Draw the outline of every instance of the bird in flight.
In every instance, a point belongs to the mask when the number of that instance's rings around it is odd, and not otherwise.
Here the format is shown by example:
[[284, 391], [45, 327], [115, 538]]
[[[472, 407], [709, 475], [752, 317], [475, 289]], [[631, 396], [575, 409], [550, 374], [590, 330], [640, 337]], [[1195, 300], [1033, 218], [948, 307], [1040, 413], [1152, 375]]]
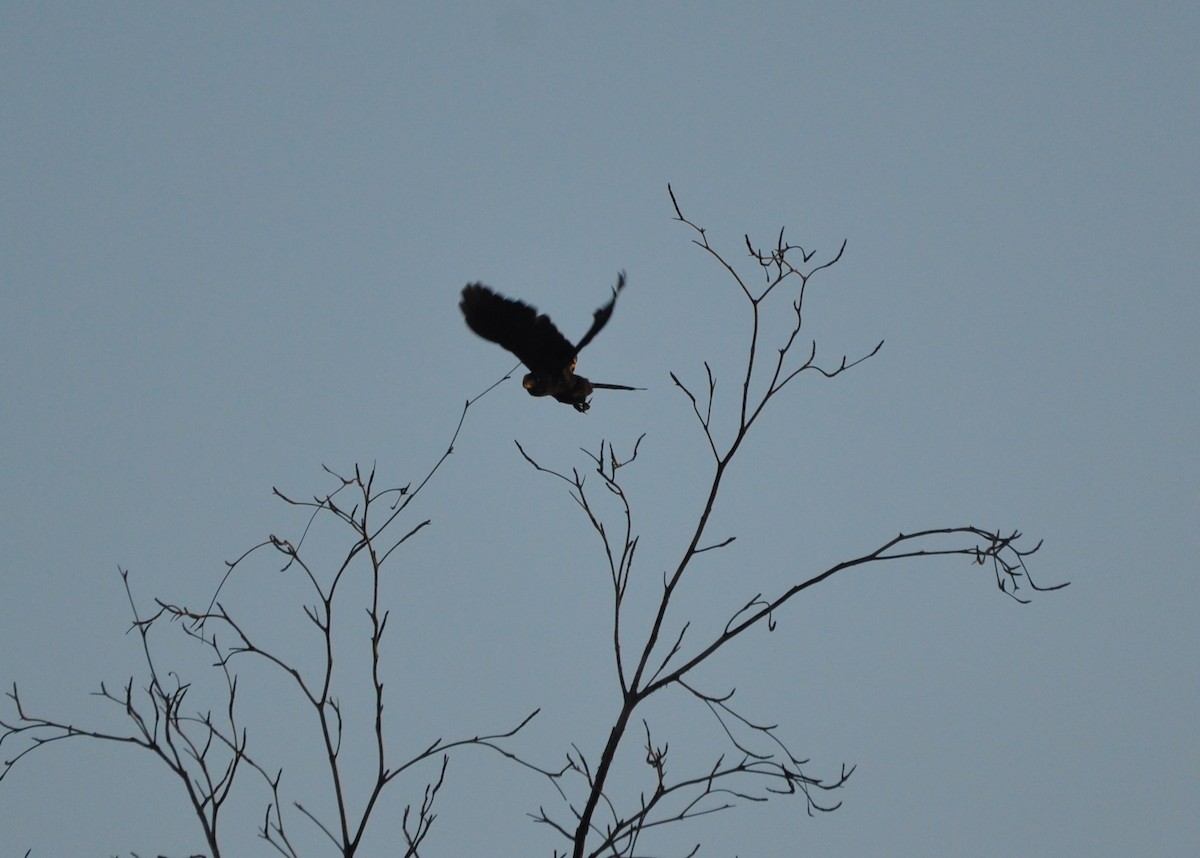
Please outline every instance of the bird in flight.
[[572, 405], [578, 412], [586, 412], [590, 404], [589, 399], [594, 389], [636, 390], [642, 388], [594, 382], [574, 373], [578, 354], [610, 320], [618, 294], [625, 286], [625, 274], [621, 271], [610, 302], [595, 311], [592, 325], [579, 342], [573, 346], [547, 316], [526, 303], [504, 297], [481, 283], [472, 283], [464, 287], [460, 306], [469, 328], [483, 338], [500, 345], [518, 357], [530, 371], [523, 377], [523, 387], [533, 396], [552, 396], [560, 402]]

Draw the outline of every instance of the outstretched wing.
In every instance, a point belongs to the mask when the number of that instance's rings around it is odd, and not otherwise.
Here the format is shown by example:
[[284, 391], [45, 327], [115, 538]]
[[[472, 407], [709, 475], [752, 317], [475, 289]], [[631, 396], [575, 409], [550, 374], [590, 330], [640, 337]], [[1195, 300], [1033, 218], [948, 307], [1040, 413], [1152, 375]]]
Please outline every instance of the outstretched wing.
[[593, 324], [574, 349], [575, 354], [582, 350], [602, 329], [612, 316], [618, 294], [625, 287], [625, 271], [619, 273], [617, 284], [613, 290], [613, 296], [609, 303], [595, 311]]
[[[561, 372], [569, 366], [578, 350], [557, 329], [548, 317], [523, 302], [503, 297], [482, 284], [474, 283], [463, 288], [460, 307], [470, 329], [483, 338], [500, 345], [514, 354], [533, 372]], [[595, 325], [585, 340], [590, 338], [599, 327]], [[598, 326], [603, 323], [597, 310]], [[607, 314], [613, 311], [610, 303]]]

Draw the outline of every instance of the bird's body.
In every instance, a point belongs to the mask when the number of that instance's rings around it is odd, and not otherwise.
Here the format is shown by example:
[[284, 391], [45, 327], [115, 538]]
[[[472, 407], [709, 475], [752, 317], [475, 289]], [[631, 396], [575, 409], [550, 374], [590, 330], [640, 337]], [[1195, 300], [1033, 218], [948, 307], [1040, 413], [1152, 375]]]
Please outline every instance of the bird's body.
[[633, 390], [633, 387], [592, 382], [574, 372], [579, 351], [589, 343], [604, 326], [612, 315], [618, 293], [625, 286], [625, 277], [622, 271], [609, 304], [595, 310], [593, 324], [578, 344], [572, 345], [547, 316], [528, 304], [502, 296], [480, 283], [469, 284], [463, 289], [460, 307], [470, 329], [483, 338], [500, 345], [518, 357], [530, 371], [523, 378], [523, 386], [532, 396], [550, 396], [583, 412], [589, 408], [589, 398], [595, 388]]

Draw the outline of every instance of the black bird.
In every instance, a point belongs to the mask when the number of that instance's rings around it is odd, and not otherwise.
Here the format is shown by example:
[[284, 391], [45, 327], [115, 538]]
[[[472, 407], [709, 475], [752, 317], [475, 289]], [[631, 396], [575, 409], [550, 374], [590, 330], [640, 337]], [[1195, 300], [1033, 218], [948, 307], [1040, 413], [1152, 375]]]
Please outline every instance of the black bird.
[[613, 312], [618, 293], [625, 287], [625, 273], [621, 272], [609, 303], [595, 311], [593, 324], [577, 345], [572, 345], [545, 314], [540, 314], [533, 306], [500, 295], [480, 283], [469, 284], [463, 288], [460, 306], [468, 326], [479, 336], [500, 345], [518, 357], [531, 370], [523, 377], [523, 387], [533, 396], [550, 396], [585, 413], [590, 405], [588, 400], [594, 389], [637, 390], [630, 386], [592, 382], [574, 372], [578, 354], [599, 332], [609, 320]]

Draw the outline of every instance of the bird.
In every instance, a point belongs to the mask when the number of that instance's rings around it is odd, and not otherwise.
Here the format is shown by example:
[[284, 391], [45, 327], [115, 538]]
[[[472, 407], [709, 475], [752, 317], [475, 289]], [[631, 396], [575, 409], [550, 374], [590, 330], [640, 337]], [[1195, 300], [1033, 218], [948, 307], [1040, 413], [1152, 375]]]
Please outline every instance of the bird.
[[593, 382], [575, 373], [578, 354], [595, 337], [611, 318], [618, 295], [625, 285], [626, 277], [621, 271], [608, 303], [595, 311], [592, 325], [577, 344], [572, 345], [548, 317], [524, 302], [502, 296], [481, 283], [470, 283], [463, 288], [460, 307], [469, 328], [480, 337], [498, 344], [515, 355], [530, 370], [523, 378], [523, 387], [532, 397], [551, 396], [560, 402], [571, 405], [581, 413], [589, 409], [593, 389], [640, 390], [631, 386]]

